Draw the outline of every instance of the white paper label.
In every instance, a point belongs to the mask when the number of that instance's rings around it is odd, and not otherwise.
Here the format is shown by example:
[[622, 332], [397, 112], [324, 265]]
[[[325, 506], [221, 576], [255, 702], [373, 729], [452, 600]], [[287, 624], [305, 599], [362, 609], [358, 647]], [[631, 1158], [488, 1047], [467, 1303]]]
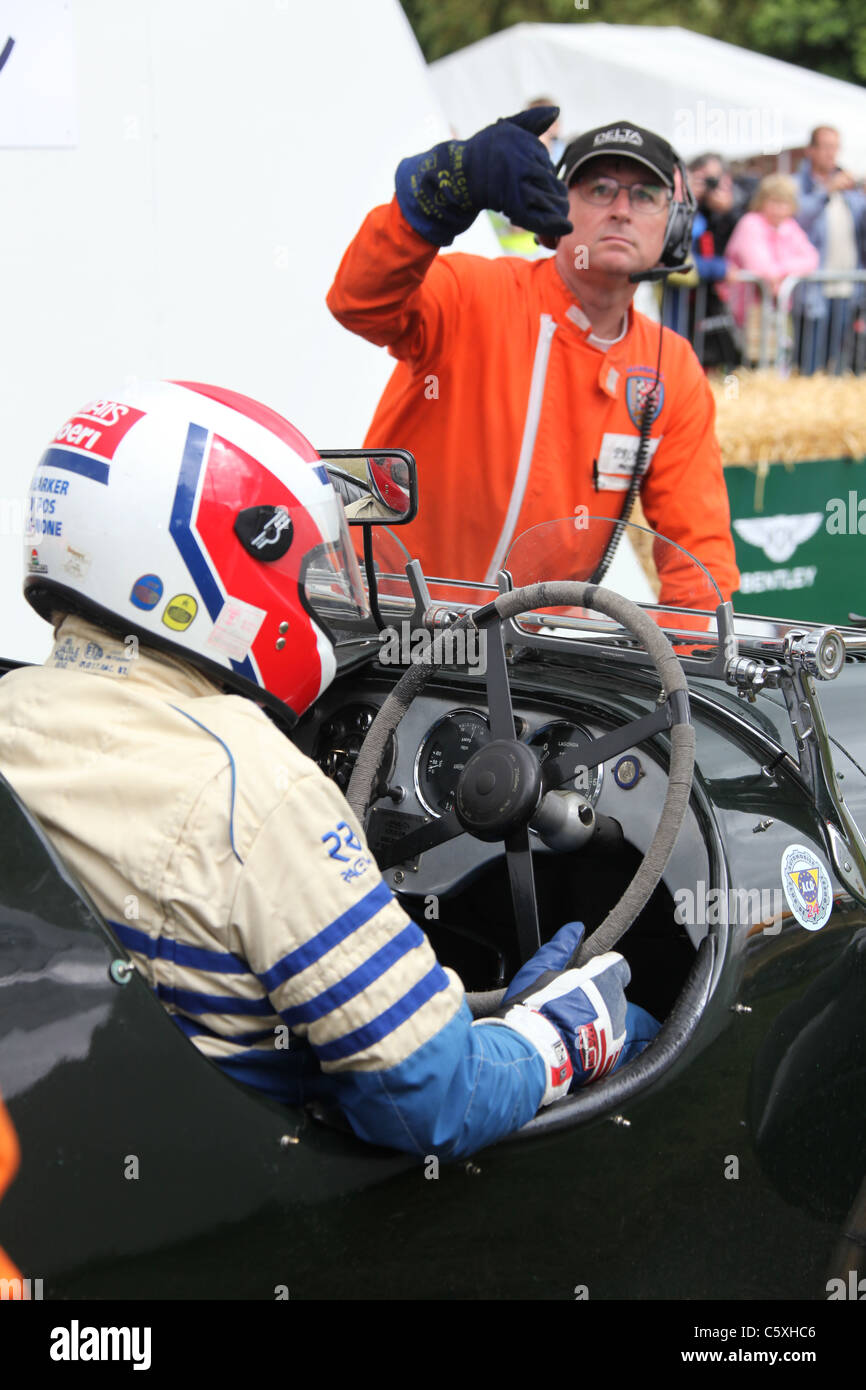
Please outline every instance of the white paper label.
[[[640, 440], [638, 435], [615, 434], [609, 433], [603, 436], [597, 462], [597, 490], [626, 491], [633, 475], [637, 458]], [[662, 437], [649, 440], [647, 452], [647, 467], [662, 439]]]
[[242, 661], [246, 658], [266, 616], [266, 611], [233, 597], [228, 596], [207, 639], [207, 645], [212, 646], [233, 660]]

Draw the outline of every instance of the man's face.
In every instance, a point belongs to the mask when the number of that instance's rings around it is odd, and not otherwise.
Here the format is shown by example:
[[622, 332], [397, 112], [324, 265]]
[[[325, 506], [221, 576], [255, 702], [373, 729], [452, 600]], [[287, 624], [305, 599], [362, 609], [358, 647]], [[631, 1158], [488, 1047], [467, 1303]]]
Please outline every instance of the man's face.
[[[573, 225], [572, 233], [558, 242], [556, 257], [566, 283], [573, 283], [575, 274], [598, 280], [626, 279], [629, 274], [651, 268], [658, 263], [664, 242], [669, 204], [665, 203], [661, 211], [649, 213], [636, 211], [630, 204], [627, 188], [620, 188], [613, 203], [605, 207], [592, 206], [580, 195], [576, 180], [569, 189], [569, 217]], [[635, 161], [613, 157], [601, 157], [582, 166], [577, 177], [581, 182], [600, 177], [612, 178], [629, 187], [638, 183], [659, 186], [659, 179], [645, 166]]]
[[837, 168], [840, 141], [838, 133], [832, 130], [825, 129], [818, 132], [813, 143], [809, 148], [808, 153], [813, 169], [816, 173], [825, 176], [830, 174]]

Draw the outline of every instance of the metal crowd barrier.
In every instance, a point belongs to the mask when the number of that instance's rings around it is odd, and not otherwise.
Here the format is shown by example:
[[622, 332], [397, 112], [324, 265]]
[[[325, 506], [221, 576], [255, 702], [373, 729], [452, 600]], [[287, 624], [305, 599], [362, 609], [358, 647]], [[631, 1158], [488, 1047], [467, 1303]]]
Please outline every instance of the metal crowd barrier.
[[[805, 276], [788, 276], [780, 284], [776, 311], [777, 333], [776, 367], [781, 375], [788, 375], [793, 367], [798, 367], [802, 375], [818, 370], [862, 373], [866, 367], [866, 323], [863, 318], [866, 301], [866, 269], [860, 270], [820, 270]], [[853, 286], [853, 293], [842, 297], [828, 296], [817, 287], [828, 284]], [[816, 285], [814, 294], [800, 286]]]
[[[788, 375], [794, 367], [805, 375], [817, 370], [866, 372], [866, 269], [816, 271], [806, 275], [785, 277], [774, 302], [770, 284], [749, 272], [741, 271], [737, 281], [723, 284], [728, 297], [709, 305], [711, 290], [717, 295], [720, 282], [700, 281], [696, 286], [671, 286], [666, 295], [664, 322], [691, 340], [700, 361], [707, 366], [743, 365], [761, 368], [774, 366], [781, 375]], [[840, 297], [823, 294], [821, 284], [852, 285], [853, 293]], [[737, 316], [730, 311], [740, 286]]]

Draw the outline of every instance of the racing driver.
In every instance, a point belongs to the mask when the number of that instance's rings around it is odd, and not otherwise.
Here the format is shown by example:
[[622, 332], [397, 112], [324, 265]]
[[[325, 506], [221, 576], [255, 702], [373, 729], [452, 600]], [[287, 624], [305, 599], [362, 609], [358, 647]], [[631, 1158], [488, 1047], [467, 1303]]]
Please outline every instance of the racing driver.
[[[638, 277], [654, 279], [687, 260], [694, 207], [681, 161], [666, 140], [625, 120], [590, 131], [570, 143], [561, 162], [563, 181], [557, 178], [540, 137], [558, 110], [547, 106], [500, 120], [465, 141], [450, 140], [399, 163], [393, 201], [370, 212], [344, 256], [327, 302], [342, 325], [387, 350], [398, 360], [364, 441], [369, 448], [399, 439], [418, 459], [421, 512], [403, 538], [428, 575], [494, 582], [514, 538], [538, 523], [579, 514], [619, 519], [638, 489], [648, 524], [698, 557], [727, 599], [739, 583], [710, 389], [691, 346], [680, 336], [653, 324], [631, 307]], [[533, 231], [556, 254], [539, 260], [436, 254], [471, 224], [481, 209], [501, 211], [515, 224]], [[678, 562], [674, 547], [657, 547], [663, 601], [695, 607], [691, 566]], [[600, 579], [590, 566], [572, 577]]]
[[0, 767], [78, 877], [178, 1027], [228, 1075], [288, 1104], [322, 1096], [338, 1103], [359, 1137], [420, 1155], [457, 1157], [493, 1141], [527, 1121], [542, 1106], [630, 1059], [656, 1033], [656, 1022], [624, 997], [629, 965], [615, 952], [565, 971], [583, 928], [569, 923], [522, 968], [498, 1017], [473, 1023], [458, 976], [439, 964], [425, 935], [393, 898], [340, 791], [283, 733], [333, 681], [337, 664], [328, 622], [365, 614], [366, 599], [340, 503], [318, 456], [299, 431], [270, 409], [238, 393], [192, 383], [144, 383], [92, 401], [64, 423], [41, 458], [32, 481], [25, 553], [27, 600], [56, 627], [54, 648], [45, 665], [13, 670], [0, 681]]

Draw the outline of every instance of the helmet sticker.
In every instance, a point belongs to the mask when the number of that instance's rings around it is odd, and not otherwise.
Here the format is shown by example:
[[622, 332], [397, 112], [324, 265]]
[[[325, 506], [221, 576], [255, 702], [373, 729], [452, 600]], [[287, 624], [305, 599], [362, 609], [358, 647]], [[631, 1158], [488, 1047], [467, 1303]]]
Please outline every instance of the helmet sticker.
[[833, 904], [832, 887], [827, 869], [816, 855], [804, 845], [791, 844], [783, 852], [781, 864], [782, 885], [789, 905], [797, 921], [807, 930], [817, 930], [824, 926], [829, 918]]
[[75, 472], [103, 484], [108, 484], [109, 472], [108, 465], [112, 460], [120, 442], [135, 423], [143, 417], [143, 411], [113, 400], [101, 399], [89, 403], [63, 424], [51, 443], [59, 447], [50, 447], [43, 458], [42, 464]]
[[285, 505], [270, 506], [265, 505], [247, 508], [238, 513], [234, 525], [235, 533], [246, 551], [255, 558], [268, 562], [280, 559], [287, 553], [293, 537], [293, 524]]
[[67, 544], [65, 551], [66, 558], [64, 559], [62, 567], [65, 572], [77, 579], [86, 579], [91, 563], [91, 556], [86, 552]]
[[234, 597], [227, 597], [210, 633], [205, 645], [211, 646], [236, 661], [243, 661], [247, 656], [267, 614], [265, 610]]
[[165, 625], [175, 631], [183, 631], [187, 629], [195, 618], [198, 608], [197, 600], [189, 594], [178, 594], [170, 599], [162, 615], [162, 620]]
[[148, 573], [140, 576], [133, 585], [130, 594], [130, 602], [140, 609], [147, 611], [155, 607], [163, 593], [163, 582], [157, 574]]

